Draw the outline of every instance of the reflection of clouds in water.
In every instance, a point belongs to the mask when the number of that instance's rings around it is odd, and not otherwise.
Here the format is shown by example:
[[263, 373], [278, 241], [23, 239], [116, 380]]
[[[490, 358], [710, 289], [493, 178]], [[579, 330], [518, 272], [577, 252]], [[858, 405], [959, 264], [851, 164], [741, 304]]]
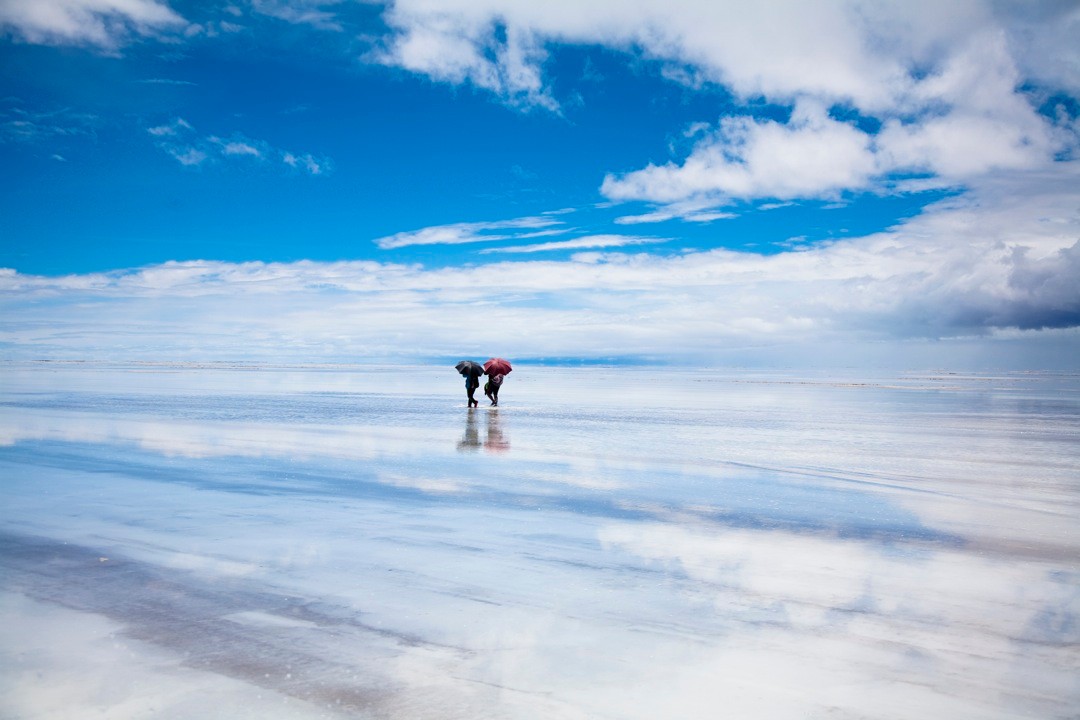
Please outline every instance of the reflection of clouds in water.
[[[16, 413], [0, 414], [0, 449], [38, 441], [89, 444], [115, 447], [129, 444], [147, 452], [171, 458], [199, 460], [258, 458], [322, 464], [330, 461], [363, 462], [363, 467], [374, 468], [408, 456], [422, 461], [439, 457], [449, 449], [443, 441], [453, 430], [436, 426], [308, 425], [218, 421], [169, 421], [159, 417], [79, 412], [55, 409], [25, 408]], [[599, 459], [589, 456], [563, 456], [552, 452], [545, 446], [535, 445], [531, 448], [516, 448], [512, 456], [522, 464], [514, 476], [519, 484], [568, 486], [589, 489], [609, 489], [623, 485], [621, 472], [641, 465], [613, 458]], [[477, 487], [476, 466], [461, 469], [468, 477], [448, 477], [446, 467], [440, 467], [437, 473], [427, 472], [421, 463], [406, 474], [399, 471], [377, 472], [375, 479], [386, 484], [440, 493], [465, 491]], [[455, 443], [459, 452], [472, 452], [483, 448], [491, 452], [506, 452], [511, 445], [504, 421], [492, 410], [475, 410], [466, 416], [465, 430]], [[505, 478], [500, 475], [489, 480], [505, 489]]]
[[[423, 398], [331, 393], [275, 398], [194, 391], [169, 399], [88, 393], [73, 399], [38, 392], [0, 410], [0, 476], [5, 477], [0, 529], [85, 545], [93, 557], [128, 558], [194, 592], [240, 583], [258, 590], [259, 602], [212, 604], [205, 612], [248, 631], [276, 636], [275, 597], [326, 611], [334, 624], [291, 626], [318, 666], [347, 661], [379, 687], [401, 687], [394, 716], [549, 717], [927, 718], [1070, 717], [1080, 702], [1075, 676], [1080, 594], [1076, 563], [1076, 444], [1071, 442], [1072, 408], [1038, 414], [976, 395], [764, 388], [695, 383], [667, 405], [614, 385], [600, 406], [551, 401], [549, 386], [536, 381], [532, 405], [466, 413]], [[354, 663], [376, 636], [385, 640], [368, 666]], [[74, 582], [54, 569], [50, 587], [69, 594]], [[339, 632], [356, 622], [367, 636], [353, 643]], [[146, 681], [168, 685], [168, 674], [148, 672]], [[27, 562], [28, 578], [50, 572]]]
[[20, 595], [0, 593], [0, 616], [17, 617], [19, 622], [0, 622], [0, 646], [8, 657], [19, 659], [13, 664], [0, 657], [4, 708], [12, 717], [49, 718], [102, 716], [116, 719], [156, 717], [259, 717], [286, 720], [309, 720], [312, 716], [312, 706], [266, 687], [260, 687], [190, 665], [184, 656], [150, 642], [139, 641], [124, 632], [125, 625], [97, 614], [77, 612], [55, 603], [35, 603]]
[[443, 476], [435, 476], [412, 473], [407, 474], [390, 472], [379, 472], [376, 477], [377, 482], [394, 487], [415, 489], [425, 493], [442, 494], [464, 493], [470, 490], [471, 486], [467, 483]]
[[[1080, 699], [1073, 677], [1076, 643], [1080, 641], [1080, 593], [1076, 591], [1077, 573], [1059, 573], [1060, 565], [1029, 562], [1007, 556], [983, 557], [958, 549], [906, 549], [827, 536], [654, 524], [622, 523], [601, 527], [598, 537], [608, 550], [628, 553], [674, 577], [685, 577], [683, 601], [707, 611], [705, 624], [731, 637], [692, 666], [723, 671], [724, 682], [744, 682], [743, 695], [756, 689], [755, 672], [802, 698], [823, 698], [844, 688], [858, 688], [879, 703], [891, 696], [896, 717], [909, 717], [921, 704], [939, 711], [952, 705], [962, 715], [970, 715], [974, 704], [995, 717], [1007, 706], [1030, 707], [1035, 695], [1049, 717], [1062, 711], [1061, 699]], [[996, 687], [999, 696], [986, 697], [985, 687]], [[889, 685], [905, 683], [902, 693]]]
[[[437, 439], [450, 431], [436, 427], [424, 427], [422, 431], [414, 426], [340, 424], [328, 425], [294, 425], [278, 423], [167, 420], [159, 417], [136, 416], [132, 417], [36, 408], [29, 408], [16, 414], [0, 415], [0, 448], [30, 441], [57, 441], [77, 443], [131, 443], [145, 450], [166, 455], [192, 458], [239, 457], [336, 458], [350, 460], [365, 460], [413, 454], [426, 455], [437, 449]], [[491, 452], [503, 452], [510, 449], [510, 442], [495, 409], [484, 412], [485, 419], [482, 429], [475, 410], [467, 415], [464, 434], [457, 444], [458, 450], [466, 451], [482, 447]]]
[[0, 419], [0, 446], [10, 446], [32, 440], [53, 440], [83, 443], [131, 443], [143, 449], [164, 455], [192, 458], [239, 457], [337, 458], [358, 460], [430, 452], [433, 440], [406, 426], [334, 425], [291, 425], [278, 423], [171, 421], [156, 417], [120, 417], [113, 415], [33, 409]]
[[624, 477], [626, 470], [625, 464], [606, 463], [590, 457], [561, 457], [556, 453], [550, 453], [556, 460], [545, 467], [537, 463], [524, 466], [514, 474], [522, 483], [533, 483], [542, 486], [561, 486], [586, 490], [597, 490], [608, 491], [629, 486]]

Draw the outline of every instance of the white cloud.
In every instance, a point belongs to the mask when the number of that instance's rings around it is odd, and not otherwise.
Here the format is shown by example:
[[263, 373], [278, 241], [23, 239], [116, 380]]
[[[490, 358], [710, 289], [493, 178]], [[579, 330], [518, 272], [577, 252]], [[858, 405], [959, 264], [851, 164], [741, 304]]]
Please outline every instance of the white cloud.
[[284, 152], [282, 158], [283, 162], [291, 167], [303, 170], [313, 175], [320, 175], [326, 173], [329, 167], [329, 163], [327, 159], [317, 159], [310, 154], [306, 154], [298, 156], [290, 152]]
[[992, 33], [987, 36], [974, 38], [964, 47], [954, 52], [936, 74], [925, 79], [912, 93], [919, 106], [933, 109], [912, 122], [890, 117], [876, 138], [879, 160], [883, 170], [924, 170], [947, 180], [964, 181], [994, 170], [1035, 168], [1047, 164], [1060, 147], [1050, 120], [1039, 115], [1026, 98], [1015, 92], [1022, 80], [1002, 34]]
[[[902, 67], [877, 57], [865, 43], [866, 13], [855, 3], [733, 3], [678, 0], [663, 3], [606, 1], [585, 3], [561, 0], [536, 5], [496, 0], [450, 0], [438, 4], [423, 0], [400, 0], [385, 16], [397, 33], [379, 59], [448, 82], [469, 82], [502, 95], [531, 94], [548, 107], [554, 101], [542, 90], [541, 65], [546, 57], [542, 47], [549, 43], [600, 44], [626, 50], [638, 47], [646, 56], [697, 68], [708, 80], [724, 83], [743, 95], [791, 96], [809, 90], [834, 98], [859, 97], [879, 101], [885, 87], [904, 75]], [[500, 28], [506, 42], [496, 40]]]
[[557, 111], [557, 104], [541, 80], [541, 65], [547, 56], [534, 32], [515, 26], [507, 26], [501, 39], [496, 31], [499, 16], [482, 11], [473, 13], [468, 7], [428, 5], [419, 8], [406, 3], [395, 3], [386, 13], [387, 22], [402, 31], [390, 39], [384, 47], [370, 54], [369, 59], [375, 62], [396, 66], [427, 75], [436, 80], [456, 84], [466, 82], [504, 97], [507, 101], [526, 107], [537, 106]]
[[[608, 0], [584, 3], [569, 0], [525, 4], [510, 0], [397, 0], [385, 15], [395, 32], [379, 60], [450, 82], [470, 82], [497, 93], [532, 92], [542, 87], [543, 48], [552, 43], [599, 45], [630, 51], [636, 49], [646, 56], [674, 64], [726, 86], [745, 99], [760, 96], [783, 102], [810, 95], [828, 102], [850, 103], [869, 113], [901, 107], [918, 90], [923, 74], [948, 62], [953, 50], [997, 34], [1026, 75], [1076, 89], [1080, 54], [1070, 30], [1080, 26], [1080, 8], [1068, 3], [1015, 4], [976, 0], [945, 4], [928, 0], [889, 4], [864, 0], [830, 0], [810, 4], [796, 0], [779, 0], [749, 4], [735, 1], [673, 0], [662, 2]], [[511, 58], [499, 54], [499, 48], [521, 47]]]
[[294, 24], [305, 24], [319, 29], [333, 31], [343, 30], [335, 15], [324, 8], [341, 4], [342, 0], [251, 0], [251, 7], [257, 13], [276, 18]]
[[[898, 343], [908, 348], [943, 339], [1002, 336], [1023, 338], [1027, 347], [1039, 347], [1038, 337], [1055, 338], [1080, 356], [1080, 219], [1073, 189], [1080, 178], [1080, 164], [1074, 161], [1041, 173], [998, 173], [977, 183], [969, 194], [933, 205], [923, 215], [875, 235], [771, 255], [718, 250], [660, 257], [649, 253], [581, 253], [568, 260], [507, 260], [481, 265], [434, 269], [376, 262], [314, 263], [170, 263], [127, 272], [43, 278], [8, 272], [0, 275], [0, 341], [8, 355], [41, 357], [296, 358], [323, 359], [453, 355], [462, 346], [498, 345], [510, 356], [564, 356], [653, 355], [659, 347], [707, 362], [737, 349], [776, 347], [779, 354], [790, 357], [791, 348], [862, 347], [869, 343]], [[507, 228], [508, 222], [444, 228], [450, 239], [472, 240], [486, 228]], [[549, 217], [517, 218], [511, 231], [542, 227]], [[462, 323], [464, 317], [484, 317], [484, 322]]]
[[789, 123], [744, 118], [724, 118], [715, 134], [707, 136], [696, 145], [689, 158], [681, 165], [651, 166], [622, 176], [607, 176], [600, 190], [611, 199], [678, 203], [697, 198], [715, 197], [719, 203], [729, 197], [751, 198], [772, 197], [783, 199], [834, 196], [847, 189], [860, 189], [868, 186], [877, 169], [870, 136], [848, 124], [832, 119], [820, 104], [803, 101], [796, 108]]
[[174, 157], [184, 166], [197, 166], [202, 164], [208, 157], [206, 153], [200, 150], [188, 147], [190, 148], [169, 148], [168, 151]]
[[797, 102], [788, 122], [740, 117], [723, 117], [715, 133], [703, 134], [682, 164], [653, 165], [621, 176], [607, 175], [600, 190], [612, 200], [642, 200], [670, 204], [659, 214], [635, 219], [639, 221], [667, 219], [673, 215], [690, 219], [704, 207], [726, 204], [731, 198], [760, 199], [836, 198], [844, 192], [878, 191], [891, 184], [893, 174], [930, 173], [930, 185], [957, 185], [999, 169], [1035, 169], [1049, 164], [1061, 146], [1049, 121], [1039, 115], [1026, 101], [1010, 93], [1016, 75], [1004, 70], [997, 80], [1002, 86], [999, 93], [987, 88], [987, 73], [973, 73], [973, 67], [983, 68], [995, 58], [1008, 65], [988, 44], [981, 44], [972, 57], [964, 57], [924, 86], [925, 104], [940, 109], [914, 120], [889, 119], [876, 135], [859, 129], [855, 125], [832, 118], [821, 103], [804, 99]]
[[1071, 93], [1080, 93], [1080, 52], [1077, 48], [1076, 38], [1080, 32], [1080, 6], [1072, 2], [1057, 2], [1035, 3], [1013, 2], [995, 4], [994, 8], [1006, 29], [1008, 42], [1021, 73], [1037, 82], [1061, 88]]
[[223, 155], [245, 155], [260, 158], [263, 156], [262, 151], [247, 142], [234, 140], [235, 141], [226, 141], [216, 137], [209, 137], [209, 142], [219, 146]]
[[580, 237], [576, 239], [525, 245], [486, 249], [480, 252], [485, 254], [496, 253], [529, 253], [549, 251], [600, 248], [609, 248], [668, 242], [668, 238], [649, 237], [604, 234]]
[[137, 81], [144, 84], [171, 85], [180, 86], [194, 86], [197, 84], [190, 81], [167, 78], [151, 78], [147, 79]]
[[314, 175], [325, 174], [331, 166], [327, 158], [317, 158], [310, 153], [300, 154], [278, 149], [263, 141], [255, 140], [236, 134], [227, 139], [216, 136], [201, 136], [190, 123], [180, 117], [170, 123], [148, 128], [147, 133], [157, 138], [158, 147], [174, 157], [184, 166], [199, 166], [210, 160], [237, 160], [246, 158], [256, 161], [266, 162], [272, 159], [290, 167]]
[[88, 45], [112, 52], [127, 42], [132, 35], [153, 36], [166, 32], [183, 30], [188, 23], [166, 3], [155, 0], [0, 0], [0, 25], [11, 29], [24, 40], [31, 43], [61, 45], [65, 44]]
[[[821, 198], [852, 191], [913, 190], [915, 185], [897, 181], [897, 175], [924, 174], [923, 186], [958, 185], [995, 170], [1044, 167], [1063, 151], [1080, 148], [1075, 130], [1040, 115], [1024, 82], [1051, 83], [1047, 91], [1080, 87], [1080, 53], [1068, 30], [1080, 27], [1080, 8], [1063, 2], [1032, 6], [977, 0], [943, 4], [927, 0], [888, 4], [859, 0], [834, 0], [818, 3], [780, 0], [758, 3], [675, 0], [666, 3], [613, 0], [585, 3], [563, 0], [534, 4], [497, 0], [398, 0], [384, 16], [394, 32], [373, 59], [453, 84], [466, 83], [493, 93], [512, 104], [558, 109], [543, 71], [549, 48], [560, 44], [599, 45], [656, 60], [668, 68], [664, 75], [698, 88], [704, 81], [722, 84], [740, 100], [765, 100], [795, 108], [788, 123], [744, 114], [720, 118], [713, 131], [701, 121], [690, 126], [685, 135], [699, 140], [688, 157], [605, 178], [601, 191], [613, 200], [636, 199], [669, 205], [649, 214], [624, 217], [623, 223], [650, 222], [676, 217], [705, 222], [727, 216], [716, 210], [731, 198]], [[856, 110], [865, 124], [829, 115], [835, 109]], [[694, 205], [694, 210], [680, 214], [678, 206]]]
[[78, 113], [66, 108], [50, 110], [29, 109], [14, 103], [12, 107], [0, 108], [0, 141], [28, 142], [32, 143], [61, 138], [93, 135], [100, 122], [96, 116], [85, 113]]
[[717, 200], [707, 198], [697, 198], [697, 199], [678, 201], [665, 205], [643, 214], [622, 216], [616, 218], [614, 222], [621, 225], [651, 223], [679, 219], [686, 221], [707, 223], [723, 219], [731, 219], [738, 216], [734, 213], [716, 210]]
[[532, 238], [566, 232], [552, 227], [564, 224], [552, 217], [557, 212], [541, 216], [524, 217], [503, 221], [463, 223], [434, 226], [415, 231], [402, 232], [389, 236], [376, 239], [375, 244], [382, 249], [393, 249], [416, 245], [447, 245], [497, 241], [502, 240]]
[[192, 126], [181, 118], [178, 118], [171, 123], [164, 125], [148, 128], [147, 132], [153, 136], [162, 137], [171, 137], [192, 130]]

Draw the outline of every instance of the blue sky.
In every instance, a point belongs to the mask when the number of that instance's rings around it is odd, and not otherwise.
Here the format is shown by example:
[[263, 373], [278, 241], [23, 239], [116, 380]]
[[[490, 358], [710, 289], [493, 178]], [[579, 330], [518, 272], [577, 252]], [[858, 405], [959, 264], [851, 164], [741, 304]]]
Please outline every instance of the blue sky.
[[811, 346], [843, 359], [855, 346], [887, 358], [901, 348], [915, 359], [992, 351], [1068, 365], [1080, 322], [1080, 186], [1077, 175], [1080, 5], [1070, 2], [860, 3], [546, 3], [531, 7], [506, 0], [368, 2], [304, 0], [189, 2], [154, 0], [0, 0], [0, 183], [0, 261], [5, 320], [0, 345], [9, 356], [292, 357], [309, 360], [502, 353], [530, 357], [661, 357], [673, 346], [706, 363], [789, 356]]

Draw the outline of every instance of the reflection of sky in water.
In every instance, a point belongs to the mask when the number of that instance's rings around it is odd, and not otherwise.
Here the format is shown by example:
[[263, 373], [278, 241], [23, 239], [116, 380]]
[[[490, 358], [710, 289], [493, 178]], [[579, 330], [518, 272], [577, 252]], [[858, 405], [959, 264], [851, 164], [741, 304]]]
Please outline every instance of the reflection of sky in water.
[[16, 716], [47, 717], [83, 708], [115, 717], [209, 716], [510, 717], [1072, 717], [1080, 700], [1080, 383], [1076, 378], [1038, 375], [831, 378], [608, 369], [515, 369], [502, 392], [500, 407], [466, 410], [453, 369], [102, 368], [23, 365], [4, 374], [0, 424], [0, 475], [3, 479], [2, 695]]

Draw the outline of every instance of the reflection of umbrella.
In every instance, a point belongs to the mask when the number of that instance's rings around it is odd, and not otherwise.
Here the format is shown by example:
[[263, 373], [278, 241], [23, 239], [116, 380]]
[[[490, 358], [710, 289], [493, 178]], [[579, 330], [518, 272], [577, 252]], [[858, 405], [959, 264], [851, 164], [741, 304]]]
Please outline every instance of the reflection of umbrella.
[[480, 365], [480, 364], [470, 360], [462, 360], [455, 367], [462, 376], [469, 376], [478, 377], [484, 374], [484, 367]]
[[484, 449], [488, 452], [493, 453], [500, 453], [509, 450], [510, 446], [509, 442], [502, 432], [499, 423], [499, 418], [497, 408], [491, 410], [487, 415], [487, 438], [483, 445]]
[[490, 376], [499, 375], [505, 375], [510, 373], [512, 369], [511, 365], [507, 360], [500, 358], [492, 358], [484, 363], [483, 368], [484, 372]]

